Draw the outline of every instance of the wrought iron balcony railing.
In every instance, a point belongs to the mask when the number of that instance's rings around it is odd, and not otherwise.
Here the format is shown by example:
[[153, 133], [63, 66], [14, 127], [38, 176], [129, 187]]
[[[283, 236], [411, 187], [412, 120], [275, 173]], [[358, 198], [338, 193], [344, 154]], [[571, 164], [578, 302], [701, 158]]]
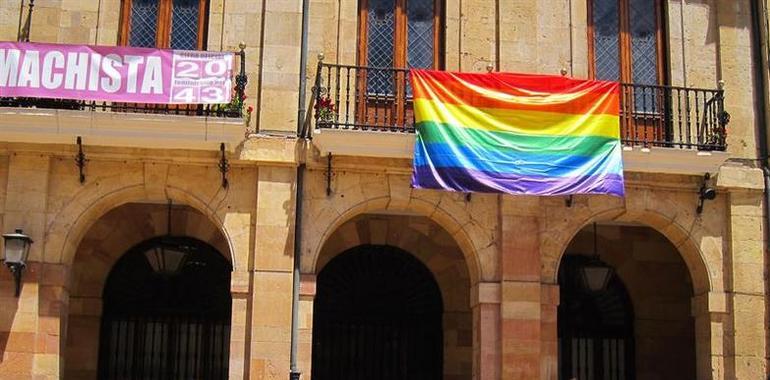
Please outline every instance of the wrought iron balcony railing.
[[[242, 118], [242, 110], [229, 104], [211, 104], [205, 105], [197, 104], [153, 104], [87, 101], [67, 99], [31, 98], [22, 98], [0, 97], [0, 108], [9, 107], [51, 109], [95, 111], [105, 111], [135, 113], [196, 116], [235, 118]], [[246, 85], [248, 80], [245, 69], [245, 53], [242, 48], [236, 55], [240, 66], [238, 74], [234, 78], [234, 91], [233, 96], [243, 100]]]
[[[620, 115], [621, 141], [627, 146], [658, 147], [722, 151], [726, 149], [726, 129], [730, 116], [724, 109], [724, 91], [720, 89], [707, 89], [666, 86], [627, 84], [621, 84]], [[314, 90], [313, 109], [316, 128], [401, 132], [414, 133], [414, 119], [408, 69], [384, 68], [320, 63], [318, 67]]]

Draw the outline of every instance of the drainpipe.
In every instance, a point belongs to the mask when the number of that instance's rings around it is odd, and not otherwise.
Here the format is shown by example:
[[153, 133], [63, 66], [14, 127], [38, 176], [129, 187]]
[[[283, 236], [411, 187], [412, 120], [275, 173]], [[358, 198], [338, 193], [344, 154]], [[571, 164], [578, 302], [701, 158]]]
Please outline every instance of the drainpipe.
[[[768, 160], [768, 109], [767, 105], [768, 99], [767, 87], [768, 79], [768, 40], [765, 15], [765, 8], [761, 0], [752, 0], [751, 4], [752, 24], [751, 32], [752, 38], [752, 61], [756, 63], [754, 67], [754, 90], [756, 94], [756, 118], [759, 144], [759, 162], [763, 171], [764, 181], [764, 193], [765, 197], [764, 204], [765, 228], [765, 258], [769, 249], [767, 247], [770, 242], [770, 164]], [[768, 306], [766, 300], [766, 311]], [[764, 263], [767, 264], [767, 258]]]
[[[293, 282], [292, 287], [291, 341], [290, 346], [290, 380], [299, 380], [301, 375], [298, 368], [297, 363], [299, 336], [299, 300], [301, 273], [302, 212], [304, 186], [305, 157], [300, 155], [296, 175], [294, 239]], [[306, 88], [307, 80], [306, 75], [308, 48], [309, 14], [309, 0], [303, 0], [302, 11], [302, 21], [298, 97], [297, 130], [298, 143], [304, 143], [305, 135], [304, 124], [306, 109]]]

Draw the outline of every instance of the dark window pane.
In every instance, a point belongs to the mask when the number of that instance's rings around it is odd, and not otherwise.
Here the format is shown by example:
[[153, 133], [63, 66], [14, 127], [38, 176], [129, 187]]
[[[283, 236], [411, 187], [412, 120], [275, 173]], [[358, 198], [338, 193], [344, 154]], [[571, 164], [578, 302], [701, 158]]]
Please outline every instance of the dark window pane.
[[408, 66], [412, 68], [433, 68], [434, 46], [434, 17], [433, 0], [408, 0], [407, 5], [408, 39], [407, 54], [408, 62]]
[[653, 0], [630, 0], [630, 24], [632, 56], [632, 64], [633, 82], [639, 84], [657, 84], [657, 50], [655, 6]]
[[142, 47], [156, 47], [156, 33], [158, 21], [158, 10], [159, 0], [133, 0], [131, 8], [130, 33], [128, 44], [131, 46]]
[[[370, 0], [367, 19], [368, 44], [367, 49], [367, 65], [377, 67], [393, 67], [394, 61], [394, 33], [395, 27], [394, 8], [395, 10], [394, 0]], [[391, 72], [387, 71], [374, 70], [368, 72], [367, 85], [367, 91], [370, 93], [393, 94], [393, 76]]]
[[200, 15], [199, 4], [199, 0], [174, 0], [173, 4], [172, 25], [170, 47], [174, 49], [191, 50], [198, 50], [199, 17]]
[[[408, 38], [407, 55], [407, 63], [410, 68], [432, 68], [434, 64], [434, 9], [433, 5], [434, 0], [408, 0], [407, 5]], [[407, 80], [407, 96], [411, 96], [411, 85]]]
[[[657, 72], [657, 50], [655, 10], [654, 0], [630, 0], [630, 25], [632, 64], [632, 82], [638, 84], [653, 85], [658, 83]], [[658, 112], [658, 104], [653, 90], [649, 89], [645, 92], [635, 94], [635, 112]]]
[[592, 13], [594, 32], [594, 56], [595, 78], [601, 80], [607, 80], [620, 81], [620, 73], [619, 32], [619, 13], [618, 0], [593, 0]]

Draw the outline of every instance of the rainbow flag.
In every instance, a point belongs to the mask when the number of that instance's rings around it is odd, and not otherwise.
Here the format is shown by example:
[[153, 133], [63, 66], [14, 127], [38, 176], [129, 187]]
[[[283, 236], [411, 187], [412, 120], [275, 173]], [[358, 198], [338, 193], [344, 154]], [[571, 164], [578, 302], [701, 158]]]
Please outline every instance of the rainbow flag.
[[565, 77], [504, 73], [458, 73], [423, 70], [410, 70], [417, 133], [412, 181], [413, 187], [468, 192], [496, 192], [537, 195], [602, 194], [623, 196], [624, 189], [621, 145], [619, 139], [619, 82], [570, 79]]

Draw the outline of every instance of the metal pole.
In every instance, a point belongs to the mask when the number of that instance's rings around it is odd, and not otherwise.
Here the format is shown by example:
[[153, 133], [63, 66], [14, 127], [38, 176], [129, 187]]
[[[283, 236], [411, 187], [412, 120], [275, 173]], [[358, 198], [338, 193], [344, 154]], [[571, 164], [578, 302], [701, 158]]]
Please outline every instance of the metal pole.
[[[292, 298], [291, 332], [290, 355], [290, 380], [299, 380], [301, 376], [297, 364], [299, 337], [299, 304], [301, 257], [302, 210], [305, 163], [298, 164], [296, 176], [294, 243]], [[302, 17], [302, 26], [300, 60], [299, 75], [297, 127], [297, 135], [299, 139], [305, 138], [304, 123], [306, 96], [306, 75], [308, 47], [309, 13], [310, 0], [303, 0]], [[304, 161], [304, 156], [299, 159]]]

